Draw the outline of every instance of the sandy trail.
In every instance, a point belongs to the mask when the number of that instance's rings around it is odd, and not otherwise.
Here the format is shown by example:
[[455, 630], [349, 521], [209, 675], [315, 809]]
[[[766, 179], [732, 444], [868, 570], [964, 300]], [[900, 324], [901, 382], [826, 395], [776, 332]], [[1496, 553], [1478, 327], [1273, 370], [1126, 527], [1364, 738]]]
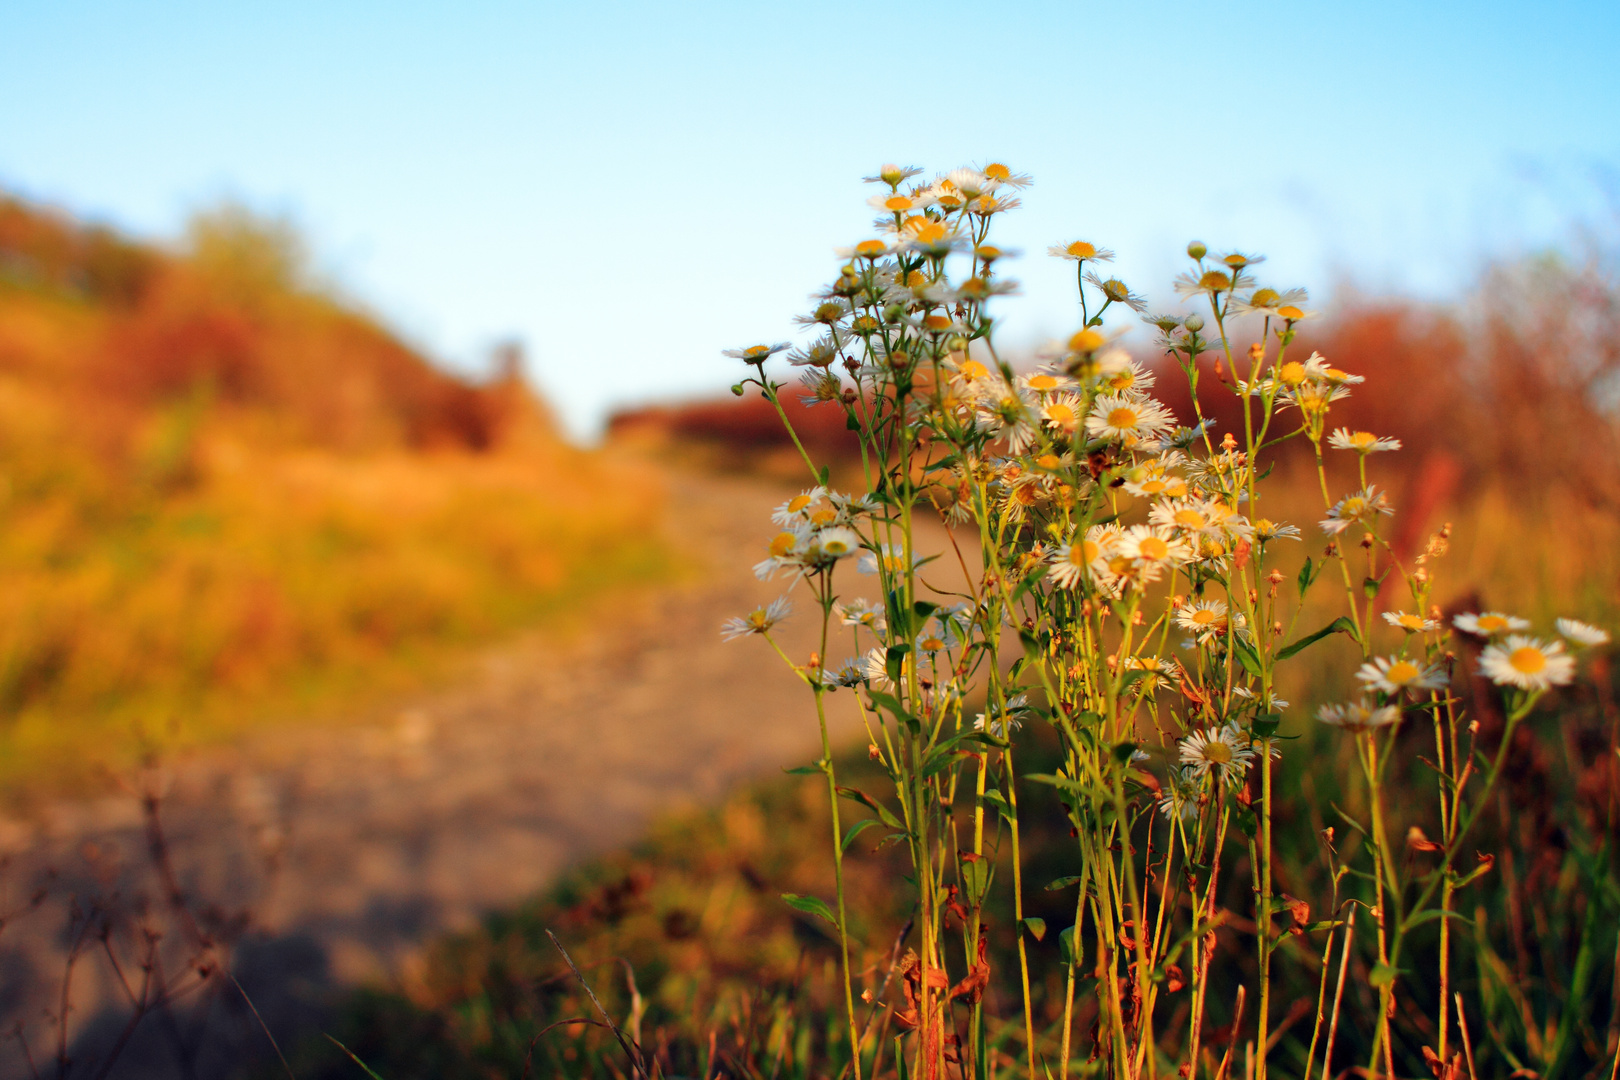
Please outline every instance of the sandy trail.
[[[328, 986], [399, 977], [424, 941], [533, 894], [573, 863], [637, 839], [654, 815], [718, 799], [734, 785], [819, 756], [819, 738], [808, 695], [762, 641], [722, 642], [721, 621], [780, 595], [784, 582], [756, 582], [750, 571], [770, 533], [769, 510], [786, 496], [783, 486], [673, 472], [668, 480], [674, 534], [695, 539], [696, 572], [688, 579], [603, 606], [578, 633], [538, 634], [490, 649], [455, 686], [387, 709], [376, 723], [270, 731], [166, 766], [163, 814], [183, 885], [192, 895], [252, 911], [255, 944], [242, 954], [261, 1006], [288, 1024]], [[48, 807], [36, 820], [5, 822], [0, 841], [11, 854], [5, 880], [14, 898], [53, 868], [52, 894], [61, 898], [100, 875], [137, 889], [147, 862], [138, 802], [122, 797]], [[62, 911], [48, 904], [0, 936], [0, 1007], [13, 1017], [42, 1007], [39, 993], [60, 978]], [[790, 655], [805, 658], [816, 643], [808, 612], [785, 625], [779, 638]], [[115, 987], [87, 970], [77, 993], [87, 1001], [107, 1001]], [[835, 708], [832, 720], [838, 740], [855, 739], [860, 725], [851, 708]]]

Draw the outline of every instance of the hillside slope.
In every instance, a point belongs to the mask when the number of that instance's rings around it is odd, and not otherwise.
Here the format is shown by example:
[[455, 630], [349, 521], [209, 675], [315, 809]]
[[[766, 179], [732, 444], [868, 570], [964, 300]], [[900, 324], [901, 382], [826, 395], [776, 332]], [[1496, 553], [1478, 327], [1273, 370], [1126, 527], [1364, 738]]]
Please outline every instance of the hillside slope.
[[289, 230], [229, 208], [196, 220], [181, 251], [165, 251], [9, 198], [0, 198], [0, 581], [0, 785], [24, 773], [83, 777], [134, 753], [142, 740], [231, 728], [258, 702], [362, 683], [445, 642], [471, 640], [520, 624], [595, 584], [651, 567], [658, 484], [648, 473], [566, 445], [522, 380], [515, 352], [483, 385], [446, 374], [362, 312], [311, 281]]

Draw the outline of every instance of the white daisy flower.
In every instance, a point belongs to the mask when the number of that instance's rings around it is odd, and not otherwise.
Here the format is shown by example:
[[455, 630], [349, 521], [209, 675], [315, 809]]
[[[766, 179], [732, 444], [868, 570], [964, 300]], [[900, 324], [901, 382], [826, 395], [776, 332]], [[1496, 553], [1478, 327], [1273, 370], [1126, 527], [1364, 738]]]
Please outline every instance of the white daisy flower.
[[1073, 393], [1059, 393], [1046, 400], [1040, 407], [1040, 415], [1045, 423], [1056, 430], [1067, 433], [1072, 432], [1079, 426], [1081, 418], [1081, 402], [1079, 396]]
[[882, 183], [895, 188], [901, 183], [910, 178], [921, 174], [923, 169], [915, 167], [903, 167], [893, 164], [886, 163], [880, 169], [876, 175], [863, 177], [863, 181], [869, 183]]
[[826, 566], [853, 554], [860, 548], [861, 538], [854, 530], [843, 526], [833, 526], [821, 529], [811, 535], [803, 557], [806, 563], [815, 566]]
[[1548, 642], [1513, 633], [1500, 643], [1494, 643], [1486, 647], [1480, 658], [1480, 672], [1498, 685], [1511, 685], [1526, 690], [1544, 690], [1552, 686], [1567, 684], [1573, 680], [1575, 672], [1575, 659], [1565, 653], [1563, 643], [1558, 641]]
[[1329, 446], [1338, 449], [1353, 450], [1364, 456], [1373, 453], [1401, 450], [1402, 442], [1398, 439], [1378, 436], [1368, 431], [1354, 431], [1341, 427], [1333, 431], [1328, 438]]
[[1113, 251], [1082, 240], [1076, 240], [1066, 244], [1050, 246], [1048, 250], [1049, 255], [1069, 260], [1100, 262], [1112, 261], [1114, 257]]
[[896, 191], [891, 193], [875, 195], [866, 200], [871, 207], [881, 212], [889, 214], [906, 214], [918, 212], [935, 200], [927, 193], [905, 194]]
[[1084, 536], [1070, 543], [1058, 546], [1050, 556], [1051, 568], [1048, 576], [1061, 588], [1076, 589], [1089, 573], [1094, 575], [1106, 572], [1107, 560], [1119, 551], [1122, 532], [1115, 526], [1092, 526]]
[[870, 686], [883, 691], [891, 691], [894, 685], [888, 676], [887, 670], [886, 649], [876, 647], [867, 651], [861, 659], [861, 665], [864, 675]]
[[1115, 349], [1098, 356], [1100, 386], [1109, 392], [1120, 394], [1142, 393], [1152, 388], [1156, 382], [1156, 375], [1136, 362], [1122, 349]]
[[1031, 715], [1027, 705], [1027, 695], [1019, 694], [1008, 699], [1004, 708], [993, 712], [989, 710], [977, 714], [974, 724], [974, 729], [980, 731], [988, 730], [991, 734], [1004, 739], [1009, 737], [1009, 732], [1019, 730], [1024, 719]]
[[1498, 634], [1528, 629], [1531, 625], [1527, 620], [1497, 612], [1487, 612], [1478, 614], [1466, 613], [1456, 616], [1453, 621], [1453, 626], [1463, 632], [1482, 637], [1491, 637]]
[[1359, 523], [1369, 528], [1380, 514], [1388, 515], [1394, 512], [1384, 493], [1377, 490], [1376, 485], [1370, 485], [1366, 488], [1344, 497], [1328, 510], [1326, 519], [1319, 523], [1322, 530], [1331, 535], [1339, 535], [1353, 524]]
[[1220, 728], [1212, 727], [1202, 731], [1195, 731], [1179, 742], [1179, 759], [1195, 777], [1201, 778], [1214, 772], [1220, 779], [1235, 783], [1243, 778], [1254, 757], [1248, 738], [1236, 725], [1229, 724]]
[[1177, 609], [1175, 620], [1177, 626], [1195, 634], [1201, 643], [1226, 628], [1228, 608], [1220, 599], [1206, 598], [1191, 601]]
[[[882, 544], [877, 552], [869, 550], [862, 553], [857, 564], [857, 571], [866, 574], [878, 574], [880, 565], [888, 573], [898, 575], [906, 572], [906, 564], [903, 545], [893, 544]], [[912, 570], [921, 565], [923, 558], [914, 552], [912, 558]]]
[[1093, 271], [1087, 270], [1085, 274], [1085, 280], [1103, 293], [1109, 302], [1121, 304], [1138, 313], [1145, 312], [1148, 303], [1142, 296], [1132, 293], [1127, 285], [1117, 277], [1103, 278]]
[[1426, 665], [1411, 659], [1395, 656], [1375, 658], [1359, 667], [1355, 677], [1369, 689], [1393, 695], [1408, 691], [1443, 689], [1447, 684], [1447, 677], [1439, 665]]
[[764, 606], [755, 609], [746, 615], [729, 619], [723, 624], [721, 632], [724, 640], [729, 641], [746, 636], [766, 633], [790, 614], [792, 606], [790, 601], [785, 597], [781, 597]]
[[1294, 526], [1274, 522], [1266, 518], [1258, 518], [1252, 524], [1255, 538], [1262, 543], [1275, 539], [1286, 539], [1301, 540], [1301, 531]]
[[885, 608], [881, 603], [858, 599], [847, 602], [835, 602], [834, 610], [843, 626], [863, 626], [877, 633], [884, 629], [886, 622]]
[[990, 162], [978, 170], [986, 179], [1001, 185], [1016, 188], [1024, 188], [1029, 186], [1033, 181], [1029, 174], [1013, 173], [1008, 166], [999, 162]]
[[1128, 558], [1170, 567], [1182, 565], [1193, 558], [1193, 550], [1168, 529], [1159, 526], [1145, 525], [1135, 525], [1126, 529], [1120, 544], [1120, 553]]
[[851, 657], [845, 659], [836, 669], [824, 669], [822, 675], [823, 684], [831, 688], [842, 687], [849, 688], [866, 683], [867, 675], [861, 658]]
[[1401, 629], [1410, 634], [1433, 631], [1439, 629], [1439, 623], [1418, 613], [1398, 612], [1384, 612], [1381, 617], [1390, 625]]
[[1367, 732], [1396, 723], [1401, 718], [1401, 709], [1394, 704], [1375, 708], [1362, 701], [1348, 703], [1323, 705], [1317, 711], [1317, 719], [1323, 723], [1357, 733]]
[[1174, 687], [1181, 674], [1180, 666], [1175, 660], [1166, 660], [1155, 655], [1126, 657], [1122, 663], [1127, 670], [1148, 672], [1143, 681], [1151, 688]]
[[1123, 395], [1104, 394], [1098, 396], [1086, 421], [1087, 434], [1095, 438], [1132, 443], [1159, 435], [1173, 426], [1173, 418], [1163, 406], [1151, 400], [1139, 400]]
[[774, 509], [771, 515], [772, 522], [787, 527], [806, 519], [812, 506], [827, 495], [827, 489], [820, 485], [803, 491]]
[[732, 358], [740, 359], [752, 365], [762, 365], [771, 356], [790, 348], [790, 342], [780, 342], [773, 345], [758, 344], [744, 348], [722, 350], [722, 355]]
[[1606, 644], [1610, 639], [1610, 635], [1600, 628], [1577, 620], [1566, 618], [1557, 618], [1556, 625], [1559, 633], [1572, 644], [1578, 647], [1591, 647]]
[[1197, 777], [1191, 769], [1172, 769], [1169, 780], [1157, 801], [1158, 811], [1167, 818], [1178, 816], [1186, 823], [1196, 819], [1201, 808], [1201, 800]]
[[1290, 310], [1299, 313], [1291, 317], [1298, 319], [1305, 315], [1298, 308], [1308, 301], [1308, 294], [1304, 288], [1293, 288], [1280, 292], [1270, 288], [1259, 288], [1246, 298], [1234, 297], [1229, 312], [1234, 315], [1251, 313], [1271, 317], [1290, 318], [1283, 311]]
[[808, 530], [800, 526], [785, 529], [776, 534], [768, 544], [768, 557], [754, 567], [755, 576], [761, 580], [768, 580], [780, 569], [791, 567], [802, 567], [802, 557], [810, 541]]

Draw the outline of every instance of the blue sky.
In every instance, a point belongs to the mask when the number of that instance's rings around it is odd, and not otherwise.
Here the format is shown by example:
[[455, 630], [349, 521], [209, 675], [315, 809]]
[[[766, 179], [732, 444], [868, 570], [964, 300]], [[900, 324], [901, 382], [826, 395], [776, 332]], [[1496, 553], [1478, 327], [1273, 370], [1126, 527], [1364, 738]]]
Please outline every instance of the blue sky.
[[1385, 3], [1264, 5], [1035, 3], [455, 3], [108, 4], [9, 0], [0, 41], [0, 185], [152, 238], [178, 237], [190, 212], [228, 198], [295, 219], [311, 239], [321, 271], [447, 365], [481, 371], [495, 341], [522, 338], [533, 375], [575, 433], [589, 435], [614, 404], [721, 389], [736, 372], [720, 348], [791, 336], [789, 319], [836, 266], [831, 249], [871, 234], [861, 176], [887, 160], [939, 169], [996, 158], [1037, 179], [998, 235], [1027, 254], [1016, 271], [1026, 290], [1001, 309], [1013, 343], [1070, 332], [1072, 315], [1065, 268], [1041, 254], [1048, 243], [1082, 236], [1120, 251], [1119, 273], [1162, 304], [1187, 239], [1268, 253], [1265, 282], [1307, 286], [1328, 302], [1341, 284], [1441, 298], [1461, 293], [1486, 259], [1564, 241], [1573, 221], [1614, 221], [1606, 193], [1620, 189], [1620, 4]]

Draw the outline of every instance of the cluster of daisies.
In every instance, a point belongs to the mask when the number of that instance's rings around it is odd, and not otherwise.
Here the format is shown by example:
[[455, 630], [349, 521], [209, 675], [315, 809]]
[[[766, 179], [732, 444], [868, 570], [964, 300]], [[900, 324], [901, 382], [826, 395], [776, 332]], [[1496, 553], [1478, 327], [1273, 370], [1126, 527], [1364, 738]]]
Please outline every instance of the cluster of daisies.
[[[993, 219], [1017, 207], [1028, 178], [996, 163], [921, 179], [921, 170], [888, 165], [866, 180], [884, 189], [870, 198], [876, 236], [839, 251], [841, 271], [796, 321], [812, 338], [727, 351], [756, 370], [752, 381], [776, 401], [764, 364], [779, 355], [802, 372], [802, 401], [841, 406], [889, 477], [905, 475], [950, 524], [975, 523], [999, 550], [997, 577], [1025, 582], [1021, 600], [997, 609], [988, 577], [978, 603], [933, 607], [926, 618], [890, 628], [884, 604], [832, 600], [831, 573], [850, 557], [888, 596], [925, 561], [905, 547], [878, 541], [901, 527], [893, 498], [845, 495], [817, 485], [780, 505], [758, 577], [810, 581], [829, 613], [855, 636], [856, 654], [836, 666], [811, 665], [820, 686], [893, 690], [895, 645], [914, 658], [914, 709], [960, 704], [962, 660], [993, 620], [1023, 629], [1050, 624], [1060, 668], [1090, 663], [1098, 674], [1137, 671], [1136, 704], [1160, 688], [1178, 688], [1194, 703], [1160, 807], [1171, 816], [1194, 814], [1217, 784], [1240, 785], [1260, 752], [1276, 756], [1275, 743], [1255, 738], [1253, 719], [1286, 709], [1233, 653], [1264, 654], [1280, 623], [1260, 634], [1258, 593], [1240, 584], [1251, 575], [1258, 586], [1271, 544], [1302, 539], [1300, 528], [1254, 515], [1256, 467], [1231, 433], [1217, 439], [1204, 419], [1185, 427], [1152, 393], [1157, 375], [1133, 359], [1102, 326], [1104, 313], [1128, 311], [1158, 329], [1160, 345], [1190, 373], [1213, 345], [1202, 315], [1147, 315], [1143, 299], [1105, 270], [1114, 253], [1083, 239], [1052, 246], [1048, 253], [1076, 266], [1083, 329], [1043, 349], [1033, 369], [1017, 374], [990, 347], [986, 302], [1018, 287], [999, 273], [1008, 252], [987, 241]], [[1259, 343], [1226, 385], [1259, 405], [1259, 423], [1305, 437], [1317, 450], [1357, 455], [1362, 486], [1329, 506], [1318, 528], [1334, 544], [1354, 527], [1375, 540], [1380, 519], [1394, 512], [1386, 493], [1365, 481], [1368, 456], [1401, 449], [1397, 439], [1328, 424], [1329, 409], [1364, 381], [1320, 355], [1270, 362]], [[1523, 621], [1490, 614], [1458, 617], [1455, 629], [1483, 640], [1479, 671], [1503, 686], [1534, 693], [1571, 680], [1574, 650], [1607, 640], [1595, 627], [1560, 619], [1561, 641], [1525, 636]], [[1212, 253], [1196, 242], [1187, 249], [1195, 268], [1176, 280], [1177, 293], [1208, 305], [1214, 322], [1239, 315], [1262, 316], [1286, 347], [1297, 324], [1312, 317], [1304, 290], [1260, 288], [1251, 273], [1263, 258], [1238, 252]], [[1450, 670], [1403, 650], [1369, 659], [1356, 674], [1363, 696], [1318, 710], [1322, 722], [1361, 733], [1394, 724], [1408, 705], [1446, 687]], [[1145, 654], [1150, 630], [1104, 662], [1095, 637], [1073, 627], [1109, 610], [1131, 626], [1144, 625], [1137, 601], [1157, 583], [1174, 595], [1151, 628], [1185, 635], [1186, 663]], [[785, 597], [725, 625], [727, 637], [766, 634], [790, 610]], [[978, 725], [1004, 735], [1031, 711], [1022, 695], [978, 716]], [[1413, 639], [1440, 632], [1438, 619], [1392, 611], [1383, 618]], [[1076, 713], [1096, 705], [1096, 680], [1080, 698], [1061, 701]], [[968, 274], [952, 280], [946, 262], [968, 264]]]

